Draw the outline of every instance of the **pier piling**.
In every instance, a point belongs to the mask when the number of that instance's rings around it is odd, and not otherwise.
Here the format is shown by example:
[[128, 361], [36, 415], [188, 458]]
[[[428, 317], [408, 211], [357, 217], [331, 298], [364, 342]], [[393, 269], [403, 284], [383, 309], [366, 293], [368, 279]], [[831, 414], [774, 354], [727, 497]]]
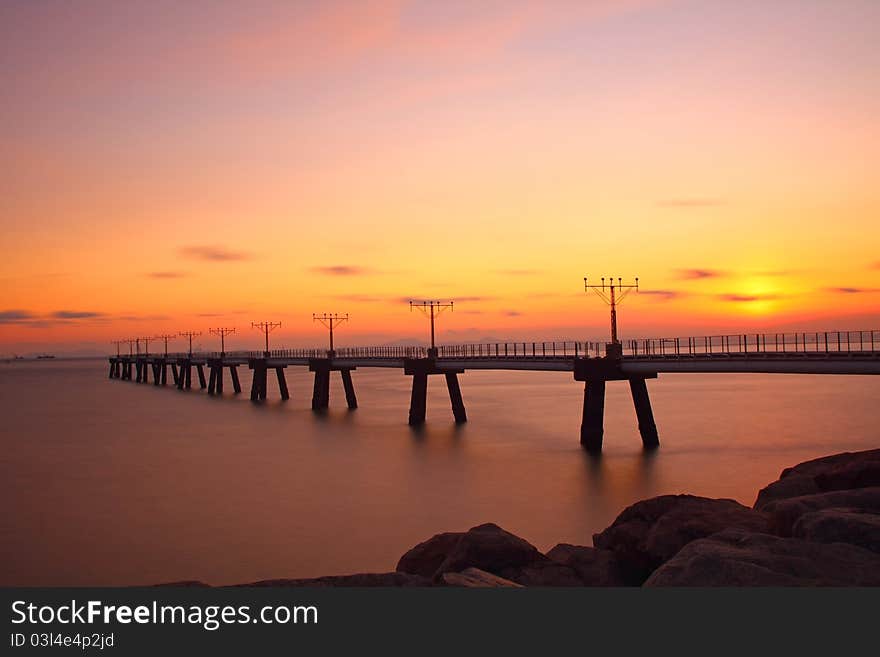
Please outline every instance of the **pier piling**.
[[637, 416], [639, 430], [643, 443], [644, 449], [653, 449], [659, 447], [659, 440], [657, 428], [654, 419], [650, 399], [647, 388], [645, 379], [641, 378], [633, 378], [629, 380], [631, 392]]
[[588, 380], [585, 384], [582, 425], [581, 426], [581, 444], [590, 452], [601, 452], [603, 440], [604, 426], [605, 379]]

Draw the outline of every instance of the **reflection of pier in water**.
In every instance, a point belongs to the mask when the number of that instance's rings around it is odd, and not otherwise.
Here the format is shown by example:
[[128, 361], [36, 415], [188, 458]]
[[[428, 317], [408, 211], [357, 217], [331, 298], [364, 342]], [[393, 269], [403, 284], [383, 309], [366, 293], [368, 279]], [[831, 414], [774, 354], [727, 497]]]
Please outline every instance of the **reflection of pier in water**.
[[456, 423], [467, 419], [458, 375], [468, 370], [515, 370], [572, 372], [575, 380], [585, 382], [581, 442], [590, 451], [602, 450], [606, 382], [628, 381], [644, 447], [657, 448], [659, 441], [646, 382], [663, 373], [763, 373], [868, 375], [880, 373], [880, 330], [865, 331], [755, 334], [633, 340], [608, 344], [587, 342], [529, 342], [450, 345], [434, 347], [361, 347], [332, 350], [306, 349], [256, 352], [135, 354], [110, 356], [109, 377], [166, 386], [170, 368], [174, 385], [181, 390], [191, 388], [194, 369], [200, 386], [212, 395], [224, 392], [224, 371], [228, 369], [234, 393], [242, 392], [237, 367], [246, 365], [253, 373], [250, 395], [252, 401], [266, 400], [269, 371], [274, 370], [282, 400], [290, 398], [284, 371], [287, 367], [302, 366], [315, 373], [311, 408], [320, 410], [328, 408], [331, 372], [340, 372], [349, 409], [358, 407], [351, 372], [360, 367], [400, 369], [413, 380], [408, 424], [417, 426], [425, 421], [428, 378], [433, 375], [444, 375]]

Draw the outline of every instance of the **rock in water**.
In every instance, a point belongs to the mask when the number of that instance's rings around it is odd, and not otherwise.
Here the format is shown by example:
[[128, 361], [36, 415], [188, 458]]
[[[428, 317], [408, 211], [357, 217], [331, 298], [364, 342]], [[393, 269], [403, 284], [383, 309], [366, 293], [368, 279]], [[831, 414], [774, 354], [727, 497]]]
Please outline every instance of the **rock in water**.
[[429, 586], [433, 583], [427, 578], [418, 575], [396, 572], [388, 573], [363, 573], [348, 575], [326, 576], [314, 578], [265, 580], [239, 585], [246, 587], [269, 587], [276, 586], [299, 587], [404, 587]]
[[779, 479], [760, 490], [753, 508], [761, 510], [768, 504], [778, 500], [830, 491], [880, 486], [880, 449], [858, 452], [846, 452], [807, 461], [783, 470]]
[[880, 586], [880, 556], [863, 548], [840, 543], [824, 544], [732, 529], [690, 543], [649, 577], [644, 586]]
[[524, 586], [555, 587], [583, 587], [585, 583], [576, 570], [569, 566], [551, 560], [542, 555], [539, 560], [523, 566], [511, 567], [502, 569], [499, 574], [503, 577]]
[[625, 586], [627, 583], [621, 567], [612, 551], [583, 546], [578, 546], [567, 544], [558, 544], [545, 555], [550, 559], [571, 568], [576, 572], [585, 586], [605, 587], [610, 586]]
[[468, 568], [459, 573], [446, 572], [442, 575], [442, 579], [445, 584], [449, 586], [454, 586], [478, 588], [521, 587], [521, 585], [514, 582], [476, 568]]
[[396, 569], [399, 572], [421, 575], [429, 578], [433, 576], [464, 534], [463, 532], [449, 532], [436, 535], [426, 541], [420, 543], [405, 553], [398, 562]]
[[806, 540], [823, 543], [846, 543], [862, 547], [880, 555], [880, 514], [862, 509], [844, 508], [832, 508], [806, 513], [800, 516], [794, 525], [792, 535]]
[[729, 499], [714, 499], [685, 495], [665, 495], [638, 502], [624, 510], [608, 528], [593, 537], [594, 545], [598, 548], [612, 551], [621, 567], [621, 574], [628, 584], [637, 585], [642, 583], [653, 570], [672, 557], [684, 546], [694, 540], [706, 537], [724, 529], [735, 528], [758, 532], [767, 531], [767, 520], [764, 515]]
[[473, 528], [462, 535], [436, 571], [435, 578], [446, 572], [459, 572], [471, 566], [503, 577], [502, 572], [506, 569], [521, 567], [547, 559], [535, 547], [523, 539], [508, 532], [494, 524], [488, 523]]
[[784, 537], [792, 536], [794, 525], [803, 514], [825, 509], [846, 508], [880, 512], [880, 487], [875, 487], [822, 493], [778, 500], [769, 503], [764, 506], [764, 510], [769, 516], [771, 532]]

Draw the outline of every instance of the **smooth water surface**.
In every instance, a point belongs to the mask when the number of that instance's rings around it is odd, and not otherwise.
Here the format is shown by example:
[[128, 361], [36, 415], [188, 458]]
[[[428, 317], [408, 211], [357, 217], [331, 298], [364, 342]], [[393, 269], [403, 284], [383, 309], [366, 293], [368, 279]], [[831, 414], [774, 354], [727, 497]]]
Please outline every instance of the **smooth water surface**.
[[403, 551], [434, 534], [493, 521], [546, 550], [558, 542], [586, 544], [627, 505], [648, 496], [683, 492], [736, 499], [751, 506], [759, 488], [777, 477], [783, 466], [835, 452], [880, 446], [880, 376], [666, 374], [649, 384], [662, 446], [656, 453], [643, 454], [627, 384], [608, 383], [604, 456], [592, 459], [578, 445], [583, 388], [566, 373], [466, 372], [460, 379], [470, 422], [455, 426], [442, 376], [429, 380], [428, 423], [421, 431], [406, 426], [411, 379], [399, 371], [360, 369], [353, 373], [360, 409], [346, 411], [340, 379], [333, 373], [330, 413], [316, 416], [310, 409], [312, 379], [306, 368], [287, 368], [292, 400], [282, 403], [271, 380], [268, 403], [254, 404], [248, 400], [249, 372], [242, 368], [243, 395], [233, 396], [228, 378], [224, 398], [211, 398], [197, 389], [182, 391], [108, 379], [106, 361], [0, 363], [0, 509], [0, 585], [130, 585], [189, 579], [225, 584], [275, 578], [392, 570]]

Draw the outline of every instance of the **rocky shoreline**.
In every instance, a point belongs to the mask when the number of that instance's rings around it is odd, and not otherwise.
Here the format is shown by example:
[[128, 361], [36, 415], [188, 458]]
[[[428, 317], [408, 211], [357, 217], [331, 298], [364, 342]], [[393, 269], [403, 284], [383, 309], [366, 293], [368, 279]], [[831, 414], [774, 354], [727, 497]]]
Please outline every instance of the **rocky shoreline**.
[[[395, 572], [258, 581], [239, 586], [469, 586], [473, 587], [592, 586], [880, 586], [880, 449], [860, 452], [836, 454], [802, 463], [784, 470], [778, 479], [759, 491], [752, 509], [730, 499], [715, 499], [686, 495], [666, 495], [643, 500], [625, 509], [609, 527], [593, 536], [593, 546], [559, 544], [544, 554], [528, 542], [493, 524], [484, 524], [465, 531], [437, 534], [402, 555]], [[207, 586], [199, 582], [178, 582], [171, 585]]]

